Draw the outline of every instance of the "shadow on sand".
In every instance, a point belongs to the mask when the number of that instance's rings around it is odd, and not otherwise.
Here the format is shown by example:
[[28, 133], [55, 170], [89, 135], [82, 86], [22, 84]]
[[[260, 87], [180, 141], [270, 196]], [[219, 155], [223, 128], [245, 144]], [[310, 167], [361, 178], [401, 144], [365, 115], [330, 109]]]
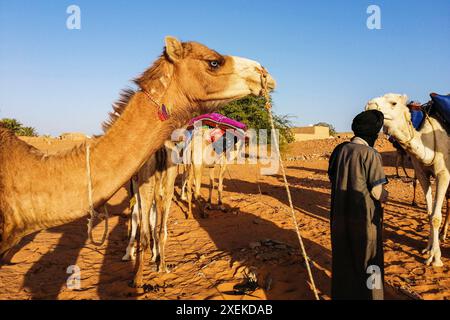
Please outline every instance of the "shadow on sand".
[[[238, 261], [248, 268], [258, 267], [264, 278], [272, 277], [274, 285], [270, 290], [266, 290], [265, 294], [268, 299], [279, 299], [288, 297], [294, 299], [313, 299], [313, 294], [309, 285], [305, 266], [300, 253], [296, 234], [291, 228], [281, 227], [269, 220], [264, 219], [246, 211], [244, 206], [237, 215], [216, 211], [212, 213], [209, 219], [201, 219], [195, 216], [201, 228], [205, 230], [217, 249], [231, 257], [231, 261]], [[99, 299], [136, 299], [140, 294], [128, 285], [134, 277], [134, 263], [121, 261], [127, 244], [127, 219], [119, 216], [119, 222], [110, 232], [105, 253], [88, 244], [86, 229], [86, 218], [51, 230], [51, 232], [62, 233], [55, 249], [45, 254], [29, 269], [24, 279], [24, 284], [33, 299], [56, 299], [60, 293], [66, 291], [66, 282], [69, 275], [66, 272], [68, 266], [76, 264], [78, 260], [83, 258], [80, 254], [81, 249], [87, 247], [98, 252], [104, 259], [97, 261], [82, 261], [88, 265], [100, 265], [100, 275], [86, 271], [81, 278], [100, 277], [90, 282], [96, 288]], [[293, 191], [294, 205], [302, 212], [322, 221], [328, 221], [329, 194], [294, 186]], [[331, 270], [331, 251], [319, 244], [304, 238], [307, 253], [315, 262], [313, 269], [316, 285], [322, 295], [330, 295], [330, 278], [325, 270]], [[243, 252], [241, 248], [248, 248], [249, 243], [269, 238], [287, 244], [292, 250], [272, 249], [268, 250], [269, 255], [260, 254], [259, 259], [257, 252]], [[235, 179], [225, 181], [225, 190], [239, 193], [246, 189], [250, 195], [256, 186], [252, 183]], [[264, 192], [286, 204], [287, 200], [284, 189], [263, 183], [262, 188]], [[110, 208], [110, 213], [123, 213], [128, 205], [128, 199], [124, 199], [119, 205]], [[324, 187], [324, 181], [309, 179], [309, 183]], [[301, 179], [296, 181], [294, 176], [288, 178], [299, 186], [306, 182]], [[276, 255], [270, 255], [271, 250], [275, 250]], [[94, 287], [82, 288], [82, 290], [88, 290]], [[32, 236], [25, 241], [33, 241]], [[287, 220], [289, 227], [292, 222]], [[228, 208], [230, 212], [234, 208]], [[72, 296], [76, 299], [76, 293]]]

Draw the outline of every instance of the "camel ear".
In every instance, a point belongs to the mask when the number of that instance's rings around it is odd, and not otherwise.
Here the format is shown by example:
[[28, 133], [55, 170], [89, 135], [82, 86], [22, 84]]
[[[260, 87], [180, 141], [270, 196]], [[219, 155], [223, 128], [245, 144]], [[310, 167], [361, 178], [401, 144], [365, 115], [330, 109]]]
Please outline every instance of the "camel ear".
[[401, 99], [402, 97], [402, 103], [405, 105], [407, 105], [408, 101], [408, 96], [406, 95], [402, 95]]
[[172, 62], [175, 62], [182, 59], [183, 57], [183, 47], [181, 42], [176, 38], [171, 36], [167, 36], [165, 39], [166, 48], [165, 50], [167, 55]]

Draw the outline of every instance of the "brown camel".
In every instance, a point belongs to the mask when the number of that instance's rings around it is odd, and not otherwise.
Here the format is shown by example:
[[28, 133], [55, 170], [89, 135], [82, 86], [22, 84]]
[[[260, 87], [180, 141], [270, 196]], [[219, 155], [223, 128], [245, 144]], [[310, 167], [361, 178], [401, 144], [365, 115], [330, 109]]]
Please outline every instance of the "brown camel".
[[[135, 248], [138, 228], [140, 225], [139, 240], [139, 248], [148, 248], [152, 237], [153, 240], [152, 262], [156, 262], [159, 258], [158, 271], [164, 272], [168, 271], [165, 261], [165, 246], [167, 239], [167, 223], [170, 211], [174, 190], [175, 181], [177, 176], [177, 164], [173, 161], [172, 152], [176, 152], [174, 143], [167, 141], [164, 147], [157, 151], [157, 153], [151, 157], [131, 180], [131, 190], [130, 194], [135, 203], [132, 210], [130, 239], [126, 252], [122, 260], [126, 261], [135, 259]], [[140, 260], [139, 263], [140, 270], [138, 270], [136, 278], [141, 279], [142, 269], [144, 262]]]
[[[11, 132], [5, 129], [0, 130], [0, 256], [19, 242], [23, 237], [36, 231], [65, 224], [86, 216], [91, 206], [88, 199], [87, 160], [90, 164], [93, 197], [92, 201], [93, 207], [98, 207], [106, 202], [120, 187], [124, 185], [157, 150], [161, 148], [174, 129], [181, 127], [197, 112], [211, 112], [231, 101], [252, 94], [261, 94], [261, 65], [254, 61], [231, 56], [224, 56], [198, 43], [192, 42], [183, 43], [172, 37], [167, 37], [165, 50], [162, 56], [136, 80], [139, 90], [135, 92], [129, 91], [124, 93], [121, 100], [115, 107], [109, 122], [111, 127], [105, 135], [93, 141], [90, 145], [90, 157], [86, 157], [87, 149], [84, 145], [69, 152], [48, 156], [20, 140]], [[269, 85], [273, 90], [275, 83], [270, 77]]]

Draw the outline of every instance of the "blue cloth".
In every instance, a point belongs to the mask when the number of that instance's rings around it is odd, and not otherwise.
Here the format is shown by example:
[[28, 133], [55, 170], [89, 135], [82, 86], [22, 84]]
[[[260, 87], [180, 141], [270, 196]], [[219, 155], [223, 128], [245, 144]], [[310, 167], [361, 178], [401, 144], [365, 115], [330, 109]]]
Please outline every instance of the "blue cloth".
[[424, 119], [424, 115], [423, 111], [419, 110], [410, 110], [411, 116], [411, 120], [413, 125], [416, 130], [419, 130], [422, 124]]
[[220, 156], [223, 152], [227, 152], [229, 150], [233, 150], [236, 143], [241, 139], [238, 133], [242, 134], [242, 138], [244, 133], [240, 131], [236, 130], [235, 131], [234, 133], [228, 131], [219, 139], [213, 143], [213, 147], [215, 151]]
[[447, 123], [450, 124], [450, 96], [438, 95], [432, 95], [431, 97], [433, 101], [433, 109], [440, 114]]

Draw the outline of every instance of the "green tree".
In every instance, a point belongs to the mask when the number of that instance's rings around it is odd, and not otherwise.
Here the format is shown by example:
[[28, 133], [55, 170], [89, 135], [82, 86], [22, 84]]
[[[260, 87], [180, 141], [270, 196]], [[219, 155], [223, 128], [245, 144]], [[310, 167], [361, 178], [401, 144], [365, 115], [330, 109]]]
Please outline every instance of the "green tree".
[[334, 136], [338, 133], [337, 132], [334, 126], [330, 124], [324, 122], [320, 122], [314, 125], [317, 126], [328, 127], [330, 131], [330, 135], [333, 136]]
[[15, 119], [3, 118], [5, 119], [0, 120], [0, 122], [2, 126], [10, 130], [19, 136], [36, 136], [38, 135], [36, 129], [32, 127], [24, 127], [22, 123]]
[[[219, 112], [228, 117], [246, 124], [249, 129], [254, 129], [258, 132], [259, 129], [267, 129], [269, 138], [271, 135], [271, 126], [268, 113], [265, 107], [265, 99], [262, 97], [249, 96], [240, 100], [234, 101], [222, 108]], [[280, 136], [280, 148], [282, 148], [287, 144], [295, 141], [293, 133], [291, 130], [292, 124], [288, 115], [279, 115], [273, 114], [275, 126], [275, 128], [279, 130]]]

